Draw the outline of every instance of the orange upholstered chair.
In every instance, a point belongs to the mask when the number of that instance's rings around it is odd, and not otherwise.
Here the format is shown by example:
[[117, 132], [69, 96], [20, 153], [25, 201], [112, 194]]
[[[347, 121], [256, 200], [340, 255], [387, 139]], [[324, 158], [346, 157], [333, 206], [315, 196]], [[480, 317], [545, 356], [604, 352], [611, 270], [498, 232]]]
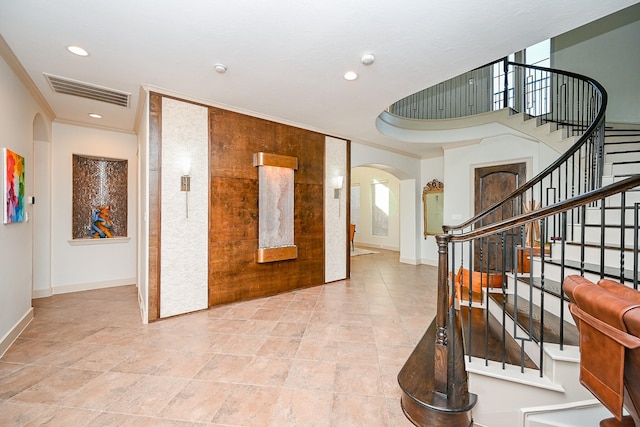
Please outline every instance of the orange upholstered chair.
[[356, 225], [354, 224], [350, 224], [350, 239], [352, 250], [356, 249], [355, 248], [354, 244], [354, 240], [356, 229]]

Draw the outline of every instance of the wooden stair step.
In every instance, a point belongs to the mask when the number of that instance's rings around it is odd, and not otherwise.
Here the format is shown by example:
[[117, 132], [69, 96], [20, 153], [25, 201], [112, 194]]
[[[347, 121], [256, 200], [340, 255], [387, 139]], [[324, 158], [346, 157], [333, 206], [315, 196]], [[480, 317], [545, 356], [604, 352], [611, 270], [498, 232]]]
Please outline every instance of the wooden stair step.
[[[557, 281], [545, 278], [544, 285], [544, 290], [545, 292], [558, 298], [562, 298], [568, 301], [568, 298], [562, 294], [561, 289], [561, 283]], [[528, 285], [536, 288], [542, 290], [542, 279], [539, 277], [531, 277], [527, 275], [522, 276], [518, 275], [518, 281], [522, 282]]]
[[[620, 281], [620, 269], [615, 267], [605, 266], [603, 276]], [[593, 274], [600, 275], [600, 264], [584, 263], [584, 271]], [[581, 265], [579, 261], [571, 260], [565, 260], [564, 264], [566, 269], [574, 270], [579, 272], [581, 269]], [[634, 275], [633, 270], [629, 270], [625, 269], [624, 272], [625, 281], [633, 280]], [[545, 259], [545, 262], [552, 265], [561, 266], [562, 264], [560, 260], [550, 259]]]
[[[599, 242], [585, 242], [584, 246], [587, 248], [598, 248], [598, 249], [602, 247]], [[616, 250], [620, 251], [621, 247], [619, 245], [605, 244], [604, 247], [605, 250]], [[633, 252], [634, 248], [632, 244], [626, 244], [624, 250], [626, 252]], [[568, 246], [581, 246], [580, 242], [567, 241], [566, 244]]]
[[[487, 324], [487, 312], [484, 308], [476, 307], [469, 308], [467, 305], [461, 305], [460, 310], [465, 350], [465, 354], [479, 358], [533, 369], [537, 369], [537, 365], [525, 354], [522, 353], [520, 346], [509, 334], [505, 334], [506, 343], [504, 347], [504, 355], [503, 353], [501, 325], [493, 315], [489, 314], [489, 324]], [[524, 359], [520, 360], [523, 355]]]
[[[533, 340], [539, 343], [541, 341], [542, 333], [544, 333], [544, 342], [560, 344], [560, 318], [554, 314], [544, 311], [544, 327], [541, 332], [541, 325], [542, 311], [540, 307], [532, 304], [529, 311], [529, 302], [524, 298], [510, 294], [506, 295], [506, 300], [502, 293], [489, 295], [493, 300], [500, 305], [504, 305], [506, 312], [512, 319], [516, 320], [519, 326], [530, 334]], [[565, 321], [563, 323], [564, 329], [563, 333], [564, 345], [579, 346], [579, 336], [577, 328], [572, 324]], [[516, 301], [517, 303], [517, 319], [516, 316]], [[532, 326], [531, 330], [529, 330], [530, 321]]]
[[[397, 380], [402, 392], [401, 403], [405, 415], [416, 425], [469, 425], [469, 412], [477, 402], [477, 396], [471, 392], [463, 396], [462, 402], [450, 402], [445, 394], [436, 391], [435, 382], [435, 344], [437, 325], [434, 319], [398, 374]], [[451, 351], [456, 351], [452, 347]]]
[[474, 303], [483, 303], [483, 293], [472, 290], [469, 286], [463, 285], [456, 289], [457, 293], [456, 297], [463, 303], [468, 303], [471, 293], [471, 301]]

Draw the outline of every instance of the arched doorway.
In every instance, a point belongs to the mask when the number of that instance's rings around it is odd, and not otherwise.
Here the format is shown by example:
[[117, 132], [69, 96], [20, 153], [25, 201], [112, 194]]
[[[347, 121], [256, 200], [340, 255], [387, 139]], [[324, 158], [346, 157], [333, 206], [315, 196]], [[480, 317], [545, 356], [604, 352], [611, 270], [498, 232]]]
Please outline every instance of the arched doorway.
[[399, 218], [399, 180], [393, 175], [383, 170], [371, 167], [356, 167], [351, 170], [351, 221], [356, 227], [356, 244], [399, 251], [400, 247], [399, 230], [400, 225]]
[[[420, 263], [419, 242], [418, 238], [419, 230], [417, 220], [419, 212], [419, 202], [417, 196], [416, 180], [403, 171], [390, 166], [379, 164], [364, 164], [351, 167], [351, 213], [352, 223], [356, 222], [356, 231], [355, 238], [356, 244], [399, 251], [401, 262], [415, 265]], [[354, 209], [359, 211], [354, 214]], [[358, 201], [359, 207], [355, 206]]]
[[29, 201], [34, 203], [31, 220], [33, 229], [32, 270], [32, 294], [34, 298], [51, 296], [51, 286], [51, 190], [50, 185], [51, 179], [51, 146], [48, 128], [42, 116], [38, 113], [33, 120], [33, 174], [33, 198]]

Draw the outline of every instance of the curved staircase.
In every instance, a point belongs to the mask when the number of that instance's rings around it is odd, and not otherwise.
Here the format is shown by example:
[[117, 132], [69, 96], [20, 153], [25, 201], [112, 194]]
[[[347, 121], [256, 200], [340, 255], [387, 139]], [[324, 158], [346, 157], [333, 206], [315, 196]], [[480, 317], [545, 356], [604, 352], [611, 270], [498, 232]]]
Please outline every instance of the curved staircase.
[[[562, 152], [557, 161], [499, 203], [457, 227], [444, 227], [445, 234], [437, 237], [439, 253], [438, 314], [397, 377], [402, 391], [402, 406], [408, 418], [418, 426], [541, 426], [594, 425], [609, 414], [578, 381], [579, 363], [578, 333], [568, 310], [568, 301], [560, 285], [567, 275], [578, 274], [596, 281], [605, 276], [638, 289], [638, 220], [640, 205], [640, 131], [631, 127], [604, 127], [606, 93], [595, 81], [574, 74], [508, 63], [515, 70], [511, 75], [525, 75], [528, 71], [549, 77], [554, 87], [563, 84], [569, 87], [587, 86], [593, 95], [570, 102], [594, 102], [588, 106], [569, 104], [563, 113], [549, 112], [535, 118], [515, 104], [525, 96], [515, 94], [511, 103], [504, 102], [514, 118], [530, 128], [521, 130], [535, 137], [537, 133], [550, 135], [545, 142]], [[456, 283], [455, 273], [460, 268], [500, 277], [500, 286], [491, 288], [484, 283]], [[490, 237], [499, 242], [500, 250], [475, 260], [472, 248]], [[490, 256], [513, 259], [513, 269], [490, 267]], [[577, 121], [571, 114], [576, 110], [593, 112], [585, 121]], [[585, 421], [567, 425], [566, 417], [585, 415]], [[527, 232], [535, 223], [541, 231], [535, 240]], [[507, 203], [513, 216], [499, 215]], [[530, 212], [523, 207], [528, 204], [541, 207]]]

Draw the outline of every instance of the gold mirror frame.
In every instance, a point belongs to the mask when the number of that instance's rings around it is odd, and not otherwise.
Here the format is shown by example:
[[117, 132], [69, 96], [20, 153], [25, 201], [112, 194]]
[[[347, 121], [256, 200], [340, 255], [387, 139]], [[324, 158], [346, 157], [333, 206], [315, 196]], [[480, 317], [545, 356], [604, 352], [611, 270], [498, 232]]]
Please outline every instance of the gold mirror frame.
[[[424, 238], [426, 239], [428, 235], [442, 234], [443, 216], [443, 200], [444, 184], [437, 179], [433, 179], [424, 186], [422, 194], [424, 221]], [[432, 206], [430, 210], [428, 210], [428, 206]], [[435, 226], [438, 230], [433, 230]]]

